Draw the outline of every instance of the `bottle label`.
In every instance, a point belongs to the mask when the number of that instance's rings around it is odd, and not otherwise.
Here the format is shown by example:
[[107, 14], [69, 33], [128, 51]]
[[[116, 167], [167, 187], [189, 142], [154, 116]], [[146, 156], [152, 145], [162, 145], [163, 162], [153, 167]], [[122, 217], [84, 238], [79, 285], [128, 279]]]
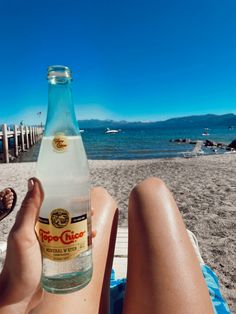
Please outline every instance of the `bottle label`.
[[66, 209], [58, 208], [52, 211], [49, 218], [45, 218], [39, 217], [38, 221], [36, 225], [36, 231], [42, 250], [43, 256], [51, 260], [56, 261], [64, 261], [73, 258], [77, 256], [88, 249], [88, 237], [87, 218], [86, 214], [79, 216], [71, 218], [69, 213]]
[[52, 144], [54, 151], [59, 152], [65, 152], [68, 148], [68, 141], [66, 136], [62, 133], [59, 133], [55, 135], [52, 141]]

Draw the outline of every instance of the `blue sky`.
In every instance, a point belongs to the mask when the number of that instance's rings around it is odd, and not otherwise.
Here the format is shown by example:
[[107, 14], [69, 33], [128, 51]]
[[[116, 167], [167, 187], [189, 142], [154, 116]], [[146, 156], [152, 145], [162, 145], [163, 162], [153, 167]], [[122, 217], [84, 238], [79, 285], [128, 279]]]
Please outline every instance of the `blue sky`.
[[[134, 121], [135, 120], [162, 120], [172, 117], [196, 114], [214, 113], [218, 114], [236, 112], [236, 0], [156, 0], [137, 1], [130, 0], [108, 1], [50, 0], [32, 1], [1, 0], [0, 5], [0, 48], [1, 64], [0, 87], [0, 123], [19, 123], [22, 119], [25, 124], [36, 123], [39, 119], [45, 121], [47, 106], [47, 91], [46, 70], [49, 65], [58, 64], [68, 65], [72, 69], [74, 76], [73, 88], [76, 113], [79, 119], [96, 118]], [[40, 118], [36, 115], [40, 110], [43, 114]]]

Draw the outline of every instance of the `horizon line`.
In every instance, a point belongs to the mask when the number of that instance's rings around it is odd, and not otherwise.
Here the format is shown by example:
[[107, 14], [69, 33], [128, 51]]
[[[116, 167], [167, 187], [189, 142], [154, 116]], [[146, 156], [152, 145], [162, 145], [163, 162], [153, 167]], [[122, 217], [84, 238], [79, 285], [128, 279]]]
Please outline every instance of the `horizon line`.
[[190, 115], [176, 116], [168, 118], [167, 118], [164, 120], [150, 120], [146, 119], [142, 120], [128, 120], [124, 119], [118, 120], [109, 118], [103, 119], [98, 118], [82, 119], [77, 119], [77, 121], [93, 121], [91, 120], [105, 121], [120, 122], [135, 123], [139, 122], [140, 123], [147, 123], [164, 122], [173, 119], [187, 118], [191, 117], [210, 116], [222, 116], [231, 115], [236, 116], [236, 114], [231, 112], [228, 113], [220, 114], [209, 113], [205, 114], [194, 114]]

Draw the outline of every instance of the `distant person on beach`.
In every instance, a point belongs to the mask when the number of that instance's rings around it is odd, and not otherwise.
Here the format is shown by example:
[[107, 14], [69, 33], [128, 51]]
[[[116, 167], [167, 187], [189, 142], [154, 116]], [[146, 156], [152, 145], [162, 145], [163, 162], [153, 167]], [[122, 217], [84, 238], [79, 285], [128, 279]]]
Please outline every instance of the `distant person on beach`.
[[[204, 263], [201, 256], [197, 256], [174, 199], [165, 184], [157, 178], [149, 178], [137, 185], [130, 193], [128, 211], [129, 238], [127, 279], [123, 310], [124, 314], [187, 313], [214, 313], [209, 291], [211, 287], [203, 277], [208, 275], [200, 270]], [[93, 254], [94, 268], [92, 280], [85, 288], [74, 293], [63, 295], [57, 295], [43, 292], [40, 287], [40, 280], [42, 265], [40, 247], [34, 229], [39, 209], [43, 199], [43, 192], [40, 182], [34, 178], [29, 180], [29, 190], [24, 200], [8, 239], [8, 245], [5, 263], [0, 278], [0, 313], [23, 313], [64, 314], [79, 313], [84, 314], [109, 313], [110, 279], [118, 219], [117, 204], [104, 188], [98, 187], [91, 190], [91, 205], [94, 209], [93, 222], [93, 228], [96, 232], [96, 236], [93, 241]], [[219, 299], [216, 311], [220, 308], [220, 313], [229, 313], [227, 306], [224, 301]]]
[[0, 221], [11, 213], [15, 206], [17, 198], [16, 192], [11, 188], [5, 188], [4, 190], [0, 191]]

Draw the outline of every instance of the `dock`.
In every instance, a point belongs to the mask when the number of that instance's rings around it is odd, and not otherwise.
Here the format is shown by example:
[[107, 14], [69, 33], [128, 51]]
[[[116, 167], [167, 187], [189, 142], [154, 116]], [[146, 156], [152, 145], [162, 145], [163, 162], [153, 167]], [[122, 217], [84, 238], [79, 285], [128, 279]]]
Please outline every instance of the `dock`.
[[[2, 158], [3, 162], [8, 163], [13, 159], [18, 157], [20, 152], [26, 152], [41, 139], [43, 132], [43, 126], [31, 126], [19, 125], [21, 126], [14, 125], [10, 128], [7, 124], [3, 124], [0, 128], [0, 142], [2, 142]], [[13, 146], [13, 149], [10, 148]]]

